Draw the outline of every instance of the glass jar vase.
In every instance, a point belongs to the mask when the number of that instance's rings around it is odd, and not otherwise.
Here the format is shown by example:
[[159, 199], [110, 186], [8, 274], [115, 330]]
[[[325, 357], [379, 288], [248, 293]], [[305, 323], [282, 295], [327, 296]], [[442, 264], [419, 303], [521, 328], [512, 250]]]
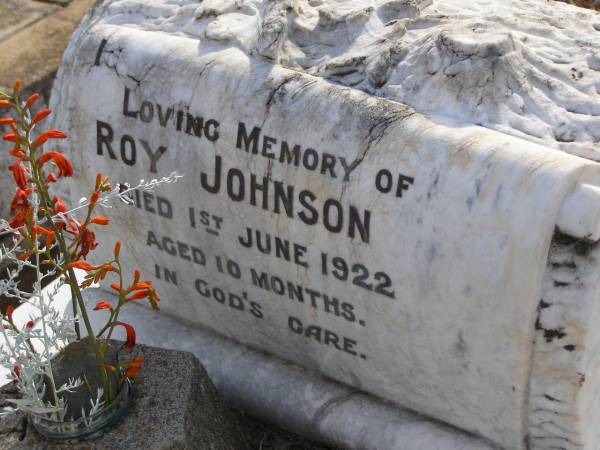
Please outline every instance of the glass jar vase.
[[29, 418], [30, 422], [36, 430], [50, 442], [64, 444], [72, 444], [80, 442], [84, 440], [93, 439], [98, 437], [115, 425], [123, 418], [131, 407], [133, 395], [133, 384], [129, 379], [125, 379], [120, 386], [119, 392], [110, 404], [106, 405], [95, 413], [87, 416], [72, 420], [59, 421], [46, 414], [39, 415], [35, 414], [29, 414]]

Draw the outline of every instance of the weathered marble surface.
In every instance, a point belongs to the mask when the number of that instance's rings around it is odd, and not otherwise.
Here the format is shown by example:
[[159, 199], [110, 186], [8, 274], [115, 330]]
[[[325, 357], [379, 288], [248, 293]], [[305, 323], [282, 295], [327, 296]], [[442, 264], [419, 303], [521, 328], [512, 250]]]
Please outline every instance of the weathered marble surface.
[[250, 55], [258, 55], [289, 68], [315, 75], [380, 96], [399, 101], [429, 114], [442, 115], [491, 128], [595, 160], [600, 160], [600, 14], [563, 3], [544, 0], [504, 0], [500, 2], [485, 0], [299, 0], [277, 1], [247, 0], [206, 0], [200, 3], [190, 0], [117, 0], [110, 5], [106, 22], [137, 29], [162, 31], [197, 39], [202, 42], [216, 42], [238, 47]]
[[[338, 448], [353, 450], [499, 450], [492, 443], [379, 399], [349, 387], [319, 377], [307, 370], [260, 352], [255, 351], [203, 328], [185, 326], [178, 320], [136, 305], [123, 309], [123, 320], [136, 325], [138, 341], [149, 345], [192, 352], [201, 362], [220, 394], [228, 405], [314, 440]], [[84, 292], [85, 300], [93, 304], [103, 298], [114, 303], [115, 297], [97, 289], [89, 289]], [[92, 318], [93, 326], [100, 328], [104, 323], [96, 313]]]
[[[586, 201], [586, 210], [570, 199], [595, 191], [600, 175], [598, 164], [549, 147], [594, 157], [597, 73], [587, 68], [577, 95], [559, 72], [552, 72], [560, 81], [551, 102], [536, 103], [542, 90], [525, 64], [528, 47], [541, 55], [572, 38], [570, 57], [591, 62], [593, 45], [574, 39], [592, 13], [557, 4], [567, 22], [555, 41], [527, 35], [527, 47], [514, 40], [519, 31], [515, 6], [497, 12], [492, 2], [470, 2], [469, 12], [417, 18], [417, 10], [467, 8], [461, 3], [369, 2], [374, 9], [357, 10], [358, 2], [301, 4], [277, 2], [145, 2], [116, 0], [99, 2], [70, 45], [57, 81], [53, 105], [58, 127], [71, 133], [72, 159], [80, 172], [73, 191], [84, 195], [98, 170], [130, 182], [179, 170], [186, 178], [172, 189], [137, 197], [137, 207], [109, 210], [127, 247], [128, 266], [143, 265], [167, 294], [162, 309], [182, 321], [205, 324], [224, 335], [295, 362], [363, 390], [483, 436], [513, 450], [571, 432], [575, 448], [594, 449], [596, 429], [587, 426], [597, 417], [589, 402], [598, 390], [594, 377], [568, 397], [560, 409], [583, 411], [571, 430], [547, 425], [533, 404], [549, 392], [546, 388], [572, 382], [571, 374], [554, 369], [574, 352], [564, 348], [547, 353], [538, 335], [552, 327], [538, 314], [548, 251], [557, 224], [580, 238], [595, 236], [600, 202]], [[394, 97], [429, 113], [441, 113], [416, 102], [428, 100], [462, 122], [438, 115], [426, 116], [408, 106], [363, 93], [386, 94], [401, 61], [375, 91], [367, 68], [348, 70], [346, 58], [361, 46], [371, 56], [390, 42], [373, 39], [384, 29], [381, 13], [413, 16], [394, 23], [393, 43], [402, 36], [401, 24], [417, 33], [450, 20], [406, 51], [450, 49], [427, 79], [417, 63], [398, 85], [404, 88], [419, 80], [432, 81], [414, 97]], [[559, 142], [544, 131], [538, 140], [490, 119], [508, 115], [512, 97], [495, 97], [508, 69], [521, 71], [518, 96], [527, 99], [518, 120], [550, 131], [559, 115], [580, 131], [574, 143]], [[304, 39], [330, 39], [304, 48], [317, 58], [298, 68], [288, 54], [287, 26], [302, 19], [318, 27], [305, 32]], [[295, 255], [287, 258], [244, 247], [247, 227], [286, 241]], [[493, 33], [483, 40], [465, 22], [512, 14], [511, 36]], [[594, 317], [582, 316], [573, 340], [591, 373], [597, 366], [592, 347], [586, 347]], [[523, 20], [542, 22], [542, 1], [520, 2]], [[335, 76], [316, 69], [344, 54]], [[575, 309], [594, 311], [594, 296], [580, 298]], [[297, 144], [301, 157], [296, 168], [284, 155]], [[215, 171], [225, 176], [219, 188], [212, 189]], [[360, 89], [344, 87], [322, 80], [325, 76]], [[480, 106], [469, 104], [480, 85]], [[503, 68], [493, 78], [482, 76], [493, 68]], [[476, 121], [509, 134], [473, 126]], [[257, 130], [256, 152], [252, 152], [253, 127]], [[355, 273], [344, 274], [344, 260]], [[345, 215], [341, 226], [334, 210]], [[345, 74], [357, 72], [355, 84]], [[507, 134], [543, 143], [545, 147]], [[569, 307], [561, 318], [569, 321]]]

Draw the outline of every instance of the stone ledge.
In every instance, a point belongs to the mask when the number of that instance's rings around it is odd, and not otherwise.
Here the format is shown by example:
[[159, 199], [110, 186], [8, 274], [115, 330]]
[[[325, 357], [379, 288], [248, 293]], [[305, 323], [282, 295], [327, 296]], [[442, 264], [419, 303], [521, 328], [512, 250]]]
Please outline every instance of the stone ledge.
[[[61, 449], [80, 450], [170, 450], [203, 449], [226, 450], [246, 449], [247, 445], [238, 424], [222, 404], [209, 377], [194, 355], [187, 352], [160, 349], [140, 345], [145, 361], [136, 390], [132, 409], [125, 420], [97, 440], [84, 442], [77, 445], [50, 445], [29, 427], [23, 428], [23, 418], [20, 413], [0, 418], [0, 447], [4, 450], [57, 450]], [[0, 396], [11, 395], [0, 391]]]

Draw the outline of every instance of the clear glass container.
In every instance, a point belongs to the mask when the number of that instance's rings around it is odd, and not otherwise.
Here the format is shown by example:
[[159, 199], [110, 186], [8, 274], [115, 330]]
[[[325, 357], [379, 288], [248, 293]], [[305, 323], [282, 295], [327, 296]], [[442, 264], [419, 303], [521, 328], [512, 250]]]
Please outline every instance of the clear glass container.
[[123, 418], [131, 407], [133, 394], [133, 383], [127, 378], [121, 385], [117, 395], [110, 404], [106, 406], [96, 413], [86, 417], [82, 417], [76, 420], [58, 421], [46, 415], [29, 414], [30, 422], [39, 433], [51, 442], [65, 444], [73, 444], [84, 440], [93, 439], [98, 437], [115, 425]]

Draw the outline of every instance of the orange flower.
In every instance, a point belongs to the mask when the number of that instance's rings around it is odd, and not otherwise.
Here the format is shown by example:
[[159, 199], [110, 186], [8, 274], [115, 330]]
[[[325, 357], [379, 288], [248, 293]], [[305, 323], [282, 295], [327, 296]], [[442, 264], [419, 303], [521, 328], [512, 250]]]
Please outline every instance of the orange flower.
[[104, 225], [108, 225], [109, 221], [110, 220], [106, 217], [101, 215], [93, 218], [90, 221], [91, 224]]
[[11, 104], [8, 100], [2, 99], [0, 99], [0, 107], [7, 107], [11, 106]]
[[104, 264], [100, 267], [103, 272], [118, 272], [116, 268], [109, 264]]
[[58, 176], [55, 173], [51, 172], [46, 176], [46, 182], [48, 183], [52, 183], [57, 181], [58, 180]]
[[11, 227], [18, 228], [26, 222], [27, 218], [32, 211], [32, 208], [28, 198], [29, 195], [32, 191], [32, 189], [27, 189], [23, 190], [18, 187], [15, 194], [11, 202], [11, 210], [13, 211], [14, 215], [9, 223]]
[[102, 300], [104, 301], [99, 301], [94, 308], [94, 311], [103, 310], [108, 310], [112, 312], [113, 310], [112, 306], [106, 301]]
[[125, 377], [129, 378], [133, 378], [139, 372], [144, 361], [144, 355], [139, 356], [134, 358], [130, 361], [126, 363], [124, 367], [125, 369]]
[[76, 245], [76, 256], [84, 258], [88, 255], [90, 251], [95, 249], [98, 245], [95, 239], [95, 234], [90, 230], [86, 227], [82, 232], [81, 236], [79, 240]]
[[32, 230], [36, 235], [39, 234], [44, 234], [46, 235], [46, 239], [45, 244], [46, 248], [49, 248], [55, 238], [55, 236], [54, 232], [46, 228], [39, 225], [36, 225]]
[[23, 169], [21, 164], [22, 160], [19, 159], [9, 167], [13, 175], [15, 182], [19, 188], [23, 190], [27, 188], [27, 180]]
[[17, 79], [14, 84], [13, 89], [13, 95], [15, 96], [19, 93], [21, 86], [21, 81], [18, 79]]
[[3, 125], [15, 124], [15, 119], [14, 119], [10, 117], [3, 117], [5, 118], [0, 118], [0, 124]]
[[34, 93], [27, 99], [25, 107], [28, 109], [32, 107], [35, 102], [37, 101], [40, 96], [38, 93]]
[[65, 213], [67, 210], [65, 205], [63, 201], [57, 196], [55, 196], [53, 200], [54, 206], [56, 213]]
[[121, 242], [118, 240], [117, 240], [114, 247], [114, 253], [115, 259], [118, 259], [119, 257], [120, 252], [121, 248]]
[[32, 256], [32, 252], [23, 252], [18, 255], [18, 259], [22, 261], [23, 261]]
[[99, 193], [98, 191], [94, 191], [91, 197], [90, 202], [90, 206], [94, 206], [97, 202], [99, 198]]
[[26, 156], [26, 155], [21, 149], [19, 145], [18, 145], [9, 151], [9, 153], [10, 155], [20, 159], [24, 159]]
[[148, 297], [149, 293], [149, 290], [145, 289], [147, 290], [141, 290], [136, 292], [125, 299], [126, 302], [141, 299]]
[[49, 161], [53, 161], [59, 170], [60, 176], [67, 177], [72, 176], [74, 172], [71, 164], [69, 160], [62, 154], [58, 152], [54, 151], [49, 151], [51, 152], [46, 152], [41, 155], [38, 160], [38, 165], [41, 167]]
[[13, 305], [9, 305], [6, 310], [6, 315], [8, 318], [9, 322], [11, 322], [13, 321], [12, 316], [15, 310], [15, 308]]
[[36, 113], [36, 114], [32, 120], [32, 125], [34, 125], [42, 120], [48, 116], [51, 112], [51, 110], [49, 109], [43, 109]]
[[143, 281], [145, 282], [141, 282], [135, 283], [128, 288], [128, 291], [139, 290], [144, 289], [148, 289], [153, 286], [151, 281]]
[[38, 148], [44, 144], [48, 139], [66, 139], [67, 135], [63, 132], [59, 130], [54, 129], [50, 129], [40, 134], [35, 140], [32, 145], [32, 147], [34, 150]]
[[5, 141], [12, 142], [16, 143], [20, 141], [20, 137], [18, 133], [10, 132], [3, 134], [3, 138]]
[[118, 292], [122, 291], [121, 290], [121, 285], [117, 283], [113, 283], [109, 286], [114, 290]]
[[124, 327], [126, 331], [126, 341], [124, 345], [124, 348], [129, 351], [132, 351], [135, 346], [136, 340], [136, 334], [134, 328], [129, 324], [123, 322], [117, 321], [116, 320], [115, 325], [119, 325]]
[[68, 264], [67, 263], [67, 268], [75, 268], [87, 271], [92, 271], [96, 270], [100, 267], [98, 266], [94, 266], [85, 261], [79, 260], [80, 261], [75, 261]]

